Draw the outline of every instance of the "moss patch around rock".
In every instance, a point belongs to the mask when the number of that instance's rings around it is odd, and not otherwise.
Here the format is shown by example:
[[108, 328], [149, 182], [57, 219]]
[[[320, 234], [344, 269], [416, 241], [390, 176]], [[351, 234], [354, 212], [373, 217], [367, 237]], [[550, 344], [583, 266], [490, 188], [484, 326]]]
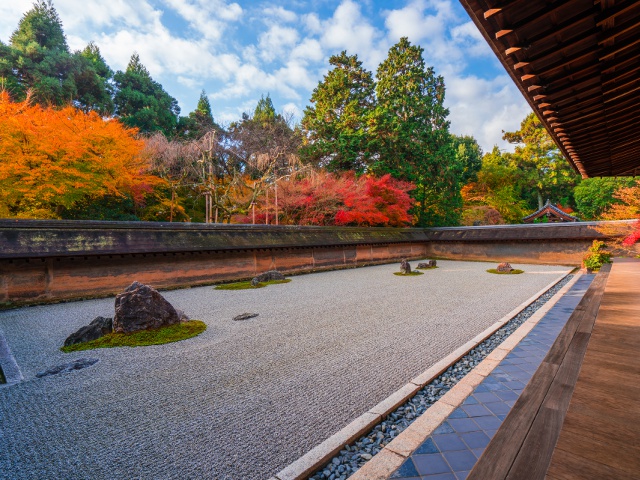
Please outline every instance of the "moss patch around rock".
[[394, 272], [394, 275], [399, 276], [415, 276], [422, 275], [425, 273], [414, 270], [407, 274], [400, 272]]
[[439, 268], [438, 266], [434, 266], [432, 267], [428, 267], [424, 268], [416, 267], [416, 270], [431, 270]]
[[265, 282], [261, 282], [256, 286], [252, 286], [250, 281], [239, 282], [226, 284], [217, 285], [215, 288], [217, 290], [239, 290], [250, 289], [261, 288], [265, 287], [269, 285], [289, 283], [292, 279], [285, 279], [283, 280], [273, 280]]
[[198, 320], [191, 320], [189, 321], [167, 326], [152, 330], [146, 330], [129, 333], [111, 333], [92, 341], [76, 344], [60, 348], [64, 352], [70, 352], [100, 348], [125, 347], [133, 347], [166, 344], [183, 340], [194, 337], [203, 332], [206, 328], [206, 324]]
[[499, 271], [496, 269], [489, 269], [485, 271], [489, 272], [488, 273], [504, 275], [509, 275], [520, 274], [524, 273], [524, 271], [519, 269], [513, 269], [512, 271], [508, 272], [503, 272]]

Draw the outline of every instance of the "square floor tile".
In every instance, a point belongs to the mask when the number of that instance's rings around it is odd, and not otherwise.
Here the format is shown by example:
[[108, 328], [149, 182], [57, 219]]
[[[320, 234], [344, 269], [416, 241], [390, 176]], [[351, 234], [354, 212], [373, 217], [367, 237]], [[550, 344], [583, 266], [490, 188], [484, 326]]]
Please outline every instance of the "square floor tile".
[[445, 421], [438, 427], [434, 430], [433, 435], [445, 434], [454, 432], [453, 428]]
[[474, 418], [474, 421], [480, 426], [482, 430], [493, 429], [498, 429], [502, 423], [500, 419], [492, 415], [488, 415], [490, 416], [478, 417]]
[[466, 411], [465, 412], [462, 408], [458, 408], [452, 412], [449, 416], [448, 418], [452, 419], [467, 418], [469, 416]]
[[525, 384], [521, 382], [517, 381], [509, 381], [507, 382], [503, 382], [506, 387], [512, 390], [524, 389], [525, 385]]
[[470, 432], [468, 433], [461, 434], [462, 439], [467, 445], [471, 449], [479, 448], [483, 448], [487, 446], [491, 439], [483, 432]]
[[438, 453], [438, 449], [435, 444], [432, 438], [431, 437], [426, 440], [415, 450], [414, 454], [425, 454]]
[[487, 404], [487, 408], [492, 412], [495, 414], [508, 414], [510, 410], [509, 406], [502, 402], [500, 403], [493, 403]]
[[428, 454], [426, 455], [414, 455], [411, 457], [414, 463], [416, 468], [420, 475], [428, 475], [444, 473], [449, 473], [453, 472], [441, 454]]
[[481, 456], [484, 453], [485, 449], [486, 448], [479, 448], [477, 449], [472, 449], [472, 452], [479, 460]]
[[[504, 391], [498, 391], [494, 393], [490, 392], [480, 392], [476, 393], [474, 392], [473, 396], [480, 402], [484, 404], [494, 402], [498, 402], [503, 400], [500, 394]], [[511, 394], [513, 394], [513, 391], [507, 391]]]
[[470, 472], [471, 471], [464, 471], [462, 472], [455, 472], [456, 480], [466, 480], [467, 477]]
[[477, 404], [479, 405], [463, 405], [462, 409], [465, 411], [468, 417], [473, 417], [484, 416], [492, 413], [483, 405]]
[[426, 480], [457, 480], [455, 474], [451, 473], [441, 473], [443, 474], [428, 475], [422, 476], [421, 479]]
[[[459, 433], [474, 431], [480, 430], [480, 427], [470, 418], [466, 418], [464, 419], [449, 419], [448, 421], [455, 431]], [[497, 404], [489, 404], [492, 405], [499, 405]]]
[[493, 438], [494, 437], [496, 432], [497, 432], [497, 428], [496, 430], [484, 430], [484, 433], [491, 438]]
[[419, 474], [411, 458], [408, 458], [388, 479], [402, 479], [406, 478], [419, 477]]
[[459, 451], [446, 452], [443, 454], [445, 458], [454, 472], [471, 470], [475, 464], [477, 460], [475, 456], [471, 451], [467, 450]]
[[457, 434], [446, 434], [442, 435], [435, 435], [432, 437], [434, 442], [437, 447], [441, 452], [448, 451], [462, 450], [468, 448]]
[[517, 400], [519, 396], [514, 392], [510, 390], [507, 390], [503, 391], [497, 391], [494, 396], [500, 397], [495, 401], [498, 401], [503, 400], [501, 401]]
[[463, 405], [467, 405], [476, 404], [478, 403], [478, 400], [473, 396], [469, 396], [464, 400]]

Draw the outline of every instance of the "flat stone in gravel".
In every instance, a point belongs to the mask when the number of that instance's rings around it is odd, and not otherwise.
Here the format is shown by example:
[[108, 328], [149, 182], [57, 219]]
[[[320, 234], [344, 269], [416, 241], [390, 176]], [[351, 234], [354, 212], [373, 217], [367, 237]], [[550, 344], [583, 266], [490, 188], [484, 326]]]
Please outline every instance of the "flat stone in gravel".
[[[491, 275], [485, 271], [496, 263], [438, 261], [438, 269], [410, 281], [391, 274], [398, 271], [398, 263], [394, 264], [297, 276], [293, 282], [262, 289], [227, 291], [204, 287], [162, 292], [169, 302], [207, 324], [207, 330], [197, 337], [174, 343], [150, 347], [97, 349], [89, 354], [100, 361], [91, 367], [65, 374], [36, 378], [37, 373], [77, 358], [58, 351], [66, 336], [97, 316], [108, 316], [113, 310], [113, 298], [25, 308], [0, 312], [0, 327], [26, 380], [0, 389], [0, 473], [10, 479], [74, 478], [101, 479], [131, 478], [150, 479], [214, 478], [219, 479], [269, 478], [486, 328], [567, 271], [558, 266], [513, 265], [526, 271], [521, 276]], [[242, 311], [260, 312], [260, 321], [229, 321]]]

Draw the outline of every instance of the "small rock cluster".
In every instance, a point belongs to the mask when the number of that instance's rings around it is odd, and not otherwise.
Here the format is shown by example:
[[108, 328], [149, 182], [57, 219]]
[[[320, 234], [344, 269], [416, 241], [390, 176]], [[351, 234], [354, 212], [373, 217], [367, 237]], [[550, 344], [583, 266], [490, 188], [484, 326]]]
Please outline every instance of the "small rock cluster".
[[270, 281], [276, 281], [285, 280], [285, 276], [277, 270], [271, 270], [254, 277], [251, 281], [251, 285], [255, 287], [260, 283]]
[[426, 262], [418, 263], [417, 267], [415, 268], [420, 269], [425, 269], [434, 268], [438, 265], [437, 264], [436, 260], [429, 260]]
[[115, 301], [115, 314], [114, 318], [97, 317], [88, 325], [82, 327], [68, 337], [64, 342], [64, 346], [95, 340], [109, 333], [115, 332], [122, 333], [129, 333], [141, 330], [155, 329], [164, 326], [190, 320], [182, 311], [176, 309], [154, 288], [135, 281], [122, 292], [117, 295]]
[[406, 428], [466, 375], [554, 295], [574, 276], [568, 275], [518, 314], [486, 340], [473, 349], [432, 382], [424, 387], [413, 397], [386, 417], [381, 423], [377, 425], [367, 434], [357, 440], [354, 444], [345, 446], [324, 468], [313, 475], [309, 480], [344, 480], [354, 473]]
[[507, 262], [503, 262], [498, 265], [496, 269], [499, 272], [509, 273], [514, 270], [511, 265]]

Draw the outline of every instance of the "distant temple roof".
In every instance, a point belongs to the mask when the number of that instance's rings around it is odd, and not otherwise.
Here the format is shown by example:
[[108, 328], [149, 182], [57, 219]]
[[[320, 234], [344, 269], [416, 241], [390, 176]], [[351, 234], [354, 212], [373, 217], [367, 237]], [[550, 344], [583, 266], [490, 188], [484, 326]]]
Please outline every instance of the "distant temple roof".
[[533, 223], [535, 219], [547, 216], [549, 222], [576, 222], [580, 220], [576, 217], [568, 214], [559, 208], [555, 204], [551, 204], [548, 199], [546, 203], [542, 208], [531, 214], [523, 218], [523, 223]]

